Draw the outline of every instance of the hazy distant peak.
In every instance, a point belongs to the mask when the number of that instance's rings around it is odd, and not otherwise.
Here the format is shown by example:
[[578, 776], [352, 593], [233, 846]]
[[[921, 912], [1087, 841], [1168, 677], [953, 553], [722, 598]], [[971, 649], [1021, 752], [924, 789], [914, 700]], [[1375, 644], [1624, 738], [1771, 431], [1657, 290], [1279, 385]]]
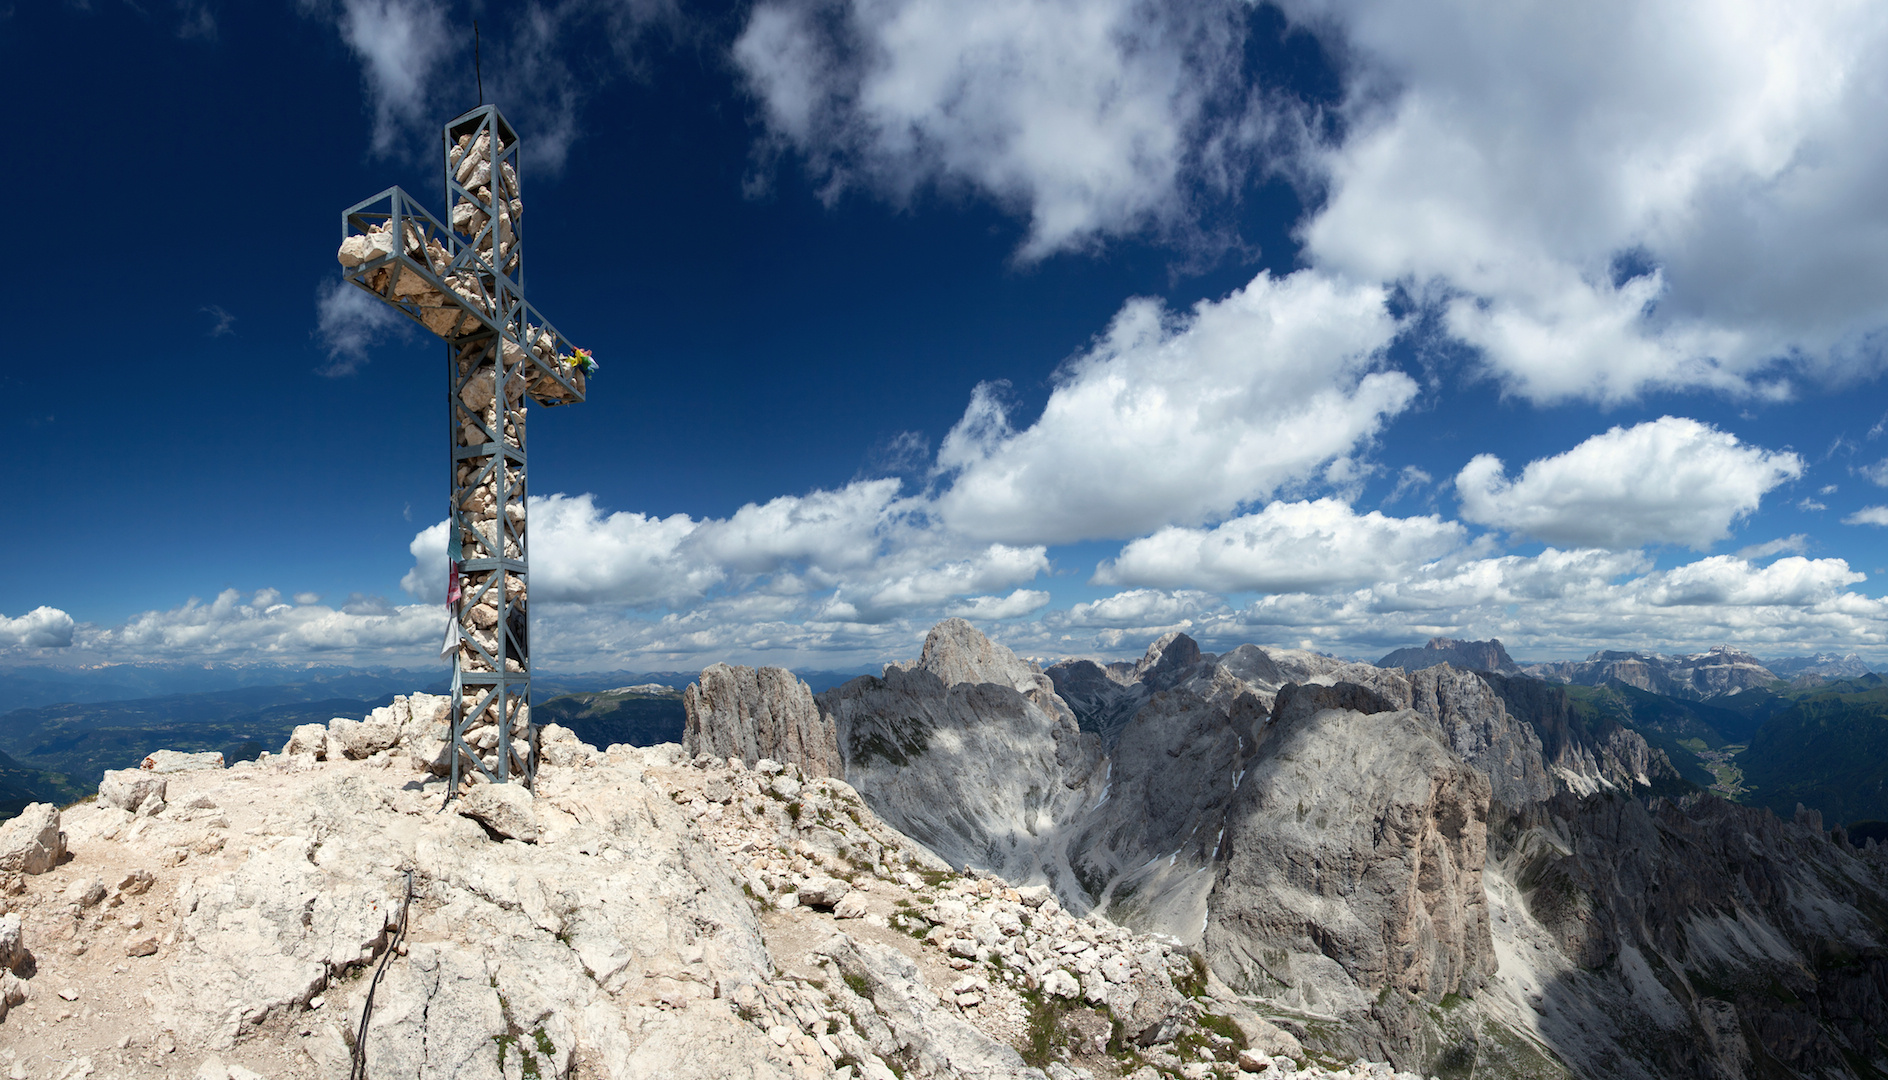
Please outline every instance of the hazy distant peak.
[[1410, 672], [1445, 663], [1463, 671], [1494, 671], [1506, 674], [1519, 674], [1520, 670], [1498, 639], [1475, 641], [1436, 637], [1429, 640], [1423, 647], [1398, 649], [1379, 660], [1377, 667], [1400, 667]]

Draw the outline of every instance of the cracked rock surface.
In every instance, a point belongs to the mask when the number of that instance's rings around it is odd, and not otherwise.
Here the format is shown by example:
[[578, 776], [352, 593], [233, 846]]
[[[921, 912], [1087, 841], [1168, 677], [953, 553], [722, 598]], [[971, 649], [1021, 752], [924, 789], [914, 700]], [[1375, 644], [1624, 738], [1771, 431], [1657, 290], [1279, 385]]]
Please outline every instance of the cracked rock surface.
[[[1204, 984], [1179, 943], [1064, 913], [1045, 889], [1018, 890], [993, 877], [960, 878], [932, 853], [878, 819], [848, 784], [764, 759], [685, 757], [679, 745], [595, 750], [554, 725], [543, 732], [545, 766], [526, 806], [515, 787], [494, 805], [528, 812], [537, 829], [511, 837], [456, 810], [426, 755], [397, 735], [370, 753], [298, 731], [290, 754], [166, 776], [162, 805], [146, 792], [134, 810], [104, 799], [36, 818], [34, 834], [63, 835], [65, 851], [43, 874], [7, 876], [0, 930], [11, 969], [0, 974], [0, 1075], [28, 1078], [201, 1076], [219, 1080], [346, 1076], [373, 973], [384, 963], [362, 1052], [375, 1079], [553, 1077], [988, 1078], [1238, 1075], [1240, 1052], [1277, 1076], [1306, 1062], [1290, 1037]], [[405, 938], [394, 944], [410, 870], [414, 885]], [[1110, 1048], [1114, 1016], [1133, 1034]], [[472, 787], [464, 801], [491, 800], [495, 789]]]

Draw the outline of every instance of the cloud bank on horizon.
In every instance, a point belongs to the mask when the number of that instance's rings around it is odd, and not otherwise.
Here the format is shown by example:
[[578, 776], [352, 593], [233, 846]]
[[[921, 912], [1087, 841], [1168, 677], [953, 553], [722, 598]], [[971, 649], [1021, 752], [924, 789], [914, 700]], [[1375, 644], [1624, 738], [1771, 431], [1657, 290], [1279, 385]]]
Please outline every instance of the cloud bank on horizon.
[[[1180, 309], [1132, 297], [1057, 374], [1040, 415], [1021, 417], [999, 384], [979, 385], [916, 479], [864, 477], [706, 517], [609, 510], [584, 493], [532, 499], [536, 639], [566, 666], [659, 666], [727, 658], [842, 663], [907, 654], [925, 627], [948, 613], [993, 622], [1011, 646], [1035, 655], [1135, 651], [1160, 632], [1183, 628], [1207, 645], [1282, 641], [1363, 656], [1435, 635], [1503, 638], [1519, 655], [1564, 656], [1601, 646], [1682, 649], [1729, 641], [1760, 652], [1834, 649], [1888, 657], [1888, 602], [1858, 590], [1868, 575], [1842, 558], [1809, 558], [1813, 540], [1739, 535], [1768, 501], [1804, 499], [1805, 455], [1678, 414], [1606, 429], [1525, 462], [1472, 446], [1449, 481], [1404, 472], [1436, 510], [1401, 517], [1356, 506], [1362, 479], [1403, 465], [1377, 460], [1383, 434], [1439, 384], [1398, 348], [1458, 349], [1469, 377], [1537, 407], [1612, 406], [1674, 391], [1774, 404], [1880, 377], [1888, 315], [1888, 144], [1873, 136], [1888, 76], [1888, 13], [1878, 5], [1658, 2], [1520, 7], [1469, 0], [1278, 4], [1292, 28], [1319, 39], [1342, 81], [1334, 101], [1310, 101], [1260, 84], [1246, 68], [1243, 5], [1168, 6], [1096, 0], [761, 0], [725, 49], [757, 115], [757, 184], [769, 169], [804, 168], [829, 201], [851, 193], [910, 207], [937, 193], [990, 200], [1028, 223], [1015, 263], [1094, 257], [1125, 237], [1155, 238], [1183, 254], [1225, 242], [1206, 222], [1260, 178], [1287, 177], [1310, 207], [1295, 225], [1301, 268]], [[442, 628], [445, 523], [415, 535], [405, 603], [322, 604], [231, 592], [108, 628], [78, 625], [50, 607], [0, 622], [0, 647], [75, 647], [121, 657], [422, 656]], [[435, 112], [431, 88], [451, 50], [436, 0], [303, 1], [358, 57], [380, 152]], [[687, 36], [688, 14], [664, 3], [534, 7], [539, 43], [600, 25], [625, 65], [658, 33]], [[522, 50], [494, 67], [548, 136], [533, 144], [553, 170], [580, 133], [580, 94], [564, 77], [539, 76]], [[363, 360], [377, 333], [328, 297], [321, 316], [337, 375]], [[1114, 594], [1057, 607], [1053, 579], [1073, 572]], [[1888, 528], [1888, 506], [1867, 506], [1841, 519], [1847, 528]], [[1857, 474], [1888, 487], [1888, 457]], [[1070, 545], [1112, 550], [1078, 565]]]

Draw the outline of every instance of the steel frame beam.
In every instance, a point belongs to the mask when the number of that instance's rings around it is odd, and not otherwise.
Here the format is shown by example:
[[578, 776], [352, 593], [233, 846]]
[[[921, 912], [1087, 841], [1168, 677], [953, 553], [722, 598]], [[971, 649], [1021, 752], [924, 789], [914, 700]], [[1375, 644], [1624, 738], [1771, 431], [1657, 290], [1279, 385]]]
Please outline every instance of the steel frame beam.
[[526, 401], [553, 406], [584, 401], [587, 380], [570, 343], [522, 297], [523, 207], [519, 182], [519, 140], [496, 106], [483, 106], [452, 120], [441, 131], [449, 227], [397, 186], [343, 211], [341, 259], [344, 277], [437, 334], [447, 344], [450, 502], [447, 555], [461, 573], [461, 596], [450, 612], [458, 631], [453, 657], [450, 782], [454, 793], [474, 769], [490, 782], [533, 781], [537, 764], [537, 733], [529, 718], [531, 664], [528, 627]]

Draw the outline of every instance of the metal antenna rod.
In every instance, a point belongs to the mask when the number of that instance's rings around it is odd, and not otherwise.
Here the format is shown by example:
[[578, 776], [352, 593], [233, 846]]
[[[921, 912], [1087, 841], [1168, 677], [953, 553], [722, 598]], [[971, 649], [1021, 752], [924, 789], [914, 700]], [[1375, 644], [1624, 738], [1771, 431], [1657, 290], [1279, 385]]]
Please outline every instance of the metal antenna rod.
[[480, 48], [478, 22], [474, 19], [475, 41], [475, 77], [478, 87], [478, 105], [483, 107], [482, 80], [482, 74], [480, 62]]

